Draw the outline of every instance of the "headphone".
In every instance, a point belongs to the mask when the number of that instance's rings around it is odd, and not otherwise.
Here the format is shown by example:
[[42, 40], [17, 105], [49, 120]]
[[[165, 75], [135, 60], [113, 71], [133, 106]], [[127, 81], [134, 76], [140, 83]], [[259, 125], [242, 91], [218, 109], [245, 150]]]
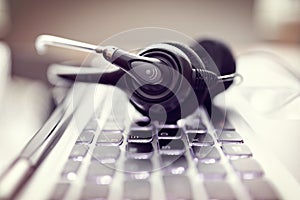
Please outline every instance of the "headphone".
[[[154, 44], [144, 48], [136, 54], [134, 54], [112, 46], [99, 46], [76, 41], [49, 35], [40, 35], [36, 41], [36, 48], [39, 53], [44, 53], [46, 45], [56, 46], [75, 49], [88, 52], [102, 54], [105, 60], [118, 67], [118, 70], [111, 72], [79, 71], [75, 69], [72, 71], [61, 68], [53, 72], [56, 76], [71, 81], [76, 81], [103, 84], [117, 86], [127, 93], [132, 104], [140, 113], [153, 119], [158, 120], [162, 120], [162, 113], [166, 113], [165, 122], [174, 122], [190, 114], [200, 105], [209, 102], [212, 97], [228, 88], [232, 83], [234, 78], [237, 76], [235, 62], [234, 58], [229, 48], [221, 42], [213, 40], [206, 40], [198, 41], [197, 45], [190, 47], [184, 44], [176, 42], [169, 42]], [[199, 44], [202, 48], [198, 48]]]

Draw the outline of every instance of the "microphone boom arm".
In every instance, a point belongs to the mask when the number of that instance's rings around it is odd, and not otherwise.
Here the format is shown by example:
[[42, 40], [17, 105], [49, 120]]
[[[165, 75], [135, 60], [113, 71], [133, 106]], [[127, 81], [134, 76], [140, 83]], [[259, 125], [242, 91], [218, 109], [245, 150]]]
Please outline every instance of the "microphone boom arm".
[[104, 47], [97, 45], [90, 44], [73, 40], [68, 39], [50, 35], [41, 35], [37, 37], [35, 44], [36, 49], [39, 54], [43, 54], [46, 52], [47, 48], [47, 46], [54, 46], [66, 48], [76, 50], [88, 52], [93, 53], [102, 53], [104, 49]]

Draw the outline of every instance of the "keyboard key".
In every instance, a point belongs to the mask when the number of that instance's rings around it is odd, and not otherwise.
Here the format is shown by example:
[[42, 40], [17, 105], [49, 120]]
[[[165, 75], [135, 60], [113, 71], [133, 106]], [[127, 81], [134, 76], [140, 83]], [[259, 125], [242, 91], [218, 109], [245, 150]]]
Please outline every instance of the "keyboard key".
[[183, 175], [164, 175], [163, 178], [164, 185], [165, 191], [166, 199], [183, 199], [187, 200], [189, 199], [193, 199], [192, 195], [192, 191], [190, 182], [188, 178], [189, 177], [187, 177]]
[[84, 160], [83, 159], [86, 155], [88, 151], [89, 147], [87, 145], [77, 144], [73, 147], [73, 148], [70, 154], [69, 158], [75, 160], [80, 161]]
[[204, 182], [204, 186], [205, 188], [209, 199], [228, 200], [235, 200], [236, 198], [234, 193], [231, 187], [226, 181], [220, 180], [214, 180], [212, 181], [206, 181]]
[[123, 122], [120, 122], [112, 120], [108, 120], [105, 124], [102, 130], [102, 132], [112, 132], [121, 133], [123, 132], [125, 128]]
[[188, 168], [188, 163], [186, 157], [183, 155], [178, 156], [170, 155], [161, 155], [161, 169], [162, 167], [165, 173], [176, 174], [183, 174]]
[[185, 124], [186, 132], [187, 133], [207, 133], [207, 129], [205, 125], [204, 125], [200, 119], [188, 119]]
[[148, 143], [152, 141], [153, 139], [153, 132], [152, 127], [140, 128], [140, 127], [138, 128], [132, 128], [129, 133], [128, 135], [128, 139], [126, 140], [130, 143], [132, 142], [135, 143]]
[[152, 143], [128, 143], [126, 147], [126, 156], [130, 158], [139, 159], [146, 159], [150, 158], [153, 154], [153, 148]]
[[232, 159], [241, 158], [245, 158], [250, 157], [252, 156], [252, 152], [250, 151], [249, 147], [244, 144], [232, 144], [226, 143], [222, 145], [222, 149], [223, 149], [225, 155]]
[[81, 198], [81, 199], [86, 200], [96, 199], [103, 200], [108, 198], [109, 190], [109, 185], [101, 185], [90, 183], [86, 183], [82, 191]]
[[237, 132], [233, 131], [221, 131], [223, 132], [219, 133], [218, 140], [219, 142], [226, 143], [243, 143], [243, 139], [242, 138]]
[[216, 130], [221, 131], [226, 130], [235, 131], [235, 129], [233, 125], [228, 121], [224, 115], [226, 113], [221, 114], [220, 112], [220, 114], [216, 114], [213, 116], [217, 116], [211, 120], [214, 120], [212, 121], [213, 125]]
[[135, 127], [140, 127], [149, 126], [151, 122], [150, 118], [149, 118], [145, 116], [143, 117], [142, 117], [139, 119], [135, 121], [133, 121], [135, 122], [131, 125]]
[[165, 125], [161, 127], [159, 127], [160, 129], [158, 131], [158, 138], [161, 139], [180, 139], [182, 136], [182, 129], [181, 129], [176, 125]]
[[151, 199], [151, 186], [148, 180], [126, 180], [124, 183], [124, 190], [123, 199], [138, 200], [146, 200]]
[[123, 137], [122, 133], [118, 132], [101, 132], [97, 139], [97, 145], [115, 146], [121, 145], [123, 141]]
[[210, 134], [194, 133], [188, 133], [187, 135], [189, 144], [195, 146], [210, 146], [214, 144], [214, 141], [211, 135]]
[[151, 160], [147, 159], [140, 160], [134, 159], [127, 159], [124, 164], [124, 172], [131, 177], [137, 179], [145, 179], [149, 177], [153, 167]]
[[102, 163], [111, 163], [116, 162], [120, 155], [120, 151], [119, 147], [115, 146], [96, 146], [93, 152], [92, 158], [94, 161], [98, 161]]
[[51, 197], [48, 199], [53, 200], [59, 200], [64, 199], [70, 187], [70, 183], [57, 183], [55, 187], [53, 192], [52, 193]]
[[201, 175], [202, 178], [207, 179], [223, 179], [225, 178], [227, 174], [226, 170], [222, 164], [220, 163], [199, 163], [197, 167], [200, 175]]
[[76, 179], [77, 177], [77, 173], [80, 167], [81, 163], [81, 162], [78, 161], [68, 160], [64, 167], [64, 168], [61, 174], [63, 178], [67, 178], [66, 179], [71, 181]]
[[278, 195], [276, 191], [273, 187], [267, 180], [261, 179], [256, 179], [252, 180], [248, 180], [244, 181], [244, 184], [249, 192], [249, 193], [252, 198], [252, 199], [259, 200], [277, 200], [281, 199]]
[[85, 127], [84, 130], [89, 130], [96, 131], [98, 128], [98, 123], [97, 119], [93, 119], [89, 121]]
[[90, 130], [84, 130], [80, 135], [77, 140], [76, 143], [78, 144], [85, 143], [89, 144], [92, 143], [95, 133], [94, 131]]
[[92, 162], [89, 167], [88, 170], [86, 178], [89, 182], [94, 182], [98, 184], [110, 184], [115, 173], [115, 165], [113, 164], [104, 164], [97, 162]]
[[192, 149], [195, 157], [201, 161], [199, 162], [212, 163], [213, 163], [220, 160], [221, 158], [220, 154], [216, 148], [217, 147], [209, 146], [192, 146]]
[[170, 139], [159, 139], [158, 142], [160, 154], [169, 155], [180, 155], [184, 153], [185, 151], [185, 146], [182, 140], [180, 139], [168, 140]]
[[135, 159], [127, 159], [124, 164], [125, 168], [125, 171], [130, 173], [133, 172], [150, 172], [152, 169], [152, 163], [150, 159], [139, 160]]
[[240, 159], [231, 161], [231, 163], [233, 167], [237, 172], [241, 178], [246, 179], [251, 179], [263, 176], [264, 173], [263, 170], [257, 161], [251, 158], [243, 158], [245, 159]]

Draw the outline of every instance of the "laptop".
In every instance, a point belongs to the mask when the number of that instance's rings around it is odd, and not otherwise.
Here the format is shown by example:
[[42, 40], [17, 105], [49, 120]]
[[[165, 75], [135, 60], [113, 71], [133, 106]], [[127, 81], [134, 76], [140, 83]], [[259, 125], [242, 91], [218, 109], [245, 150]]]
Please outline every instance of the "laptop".
[[[238, 98], [241, 91], [229, 90], [227, 105], [219, 104], [217, 96], [215, 103], [217, 113], [214, 118], [209, 115], [205, 107], [199, 107], [191, 115], [172, 124], [166, 124], [156, 121], [152, 122], [146, 117], [138, 113], [129, 102], [125, 94], [118, 88], [96, 84], [77, 83], [72, 86], [44, 125], [32, 138], [19, 156], [0, 177], [0, 199], [7, 199], [143, 199], [240, 199], [244, 200], [259, 199], [300, 199], [299, 177], [296, 170], [292, 170], [291, 166], [297, 165], [297, 148], [292, 151], [285, 151], [281, 154], [290, 159], [283, 160], [280, 154], [274, 154], [274, 145], [268, 145], [262, 135], [257, 133], [257, 127], [252, 123], [255, 116], [251, 118], [247, 114], [251, 109], [243, 98]], [[288, 148], [290, 139], [285, 135], [278, 146], [277, 150]], [[269, 134], [268, 142], [272, 142], [273, 135]]]

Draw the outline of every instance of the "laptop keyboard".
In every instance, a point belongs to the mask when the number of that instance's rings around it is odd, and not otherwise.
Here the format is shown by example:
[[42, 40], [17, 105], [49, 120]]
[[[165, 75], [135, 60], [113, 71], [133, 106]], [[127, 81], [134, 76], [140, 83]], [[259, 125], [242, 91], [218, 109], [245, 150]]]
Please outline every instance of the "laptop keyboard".
[[[61, 173], [61, 177], [58, 181], [49, 199], [65, 199], [76, 181], [81, 183], [78, 199], [113, 199], [115, 190], [111, 188], [112, 183], [118, 184], [121, 189], [120, 199], [130, 199], [134, 200], [147, 199], [154, 199], [153, 193], [160, 191], [165, 199], [196, 199], [200, 197], [210, 199], [245, 199], [241, 194], [245, 193], [248, 199], [280, 199], [272, 185], [264, 176], [264, 171], [259, 164], [239, 133], [235, 131], [234, 127], [225, 127], [222, 131], [214, 128], [200, 116], [194, 116], [187, 119], [182, 125], [172, 124], [162, 125], [158, 123], [151, 124], [146, 117], [132, 124], [127, 130], [121, 119], [116, 126], [115, 119], [109, 118], [103, 128], [98, 127], [97, 119], [91, 119], [79, 136]], [[236, 184], [232, 184], [232, 179], [239, 183], [237, 189]], [[81, 169], [83, 163], [87, 163], [87, 167]]]

